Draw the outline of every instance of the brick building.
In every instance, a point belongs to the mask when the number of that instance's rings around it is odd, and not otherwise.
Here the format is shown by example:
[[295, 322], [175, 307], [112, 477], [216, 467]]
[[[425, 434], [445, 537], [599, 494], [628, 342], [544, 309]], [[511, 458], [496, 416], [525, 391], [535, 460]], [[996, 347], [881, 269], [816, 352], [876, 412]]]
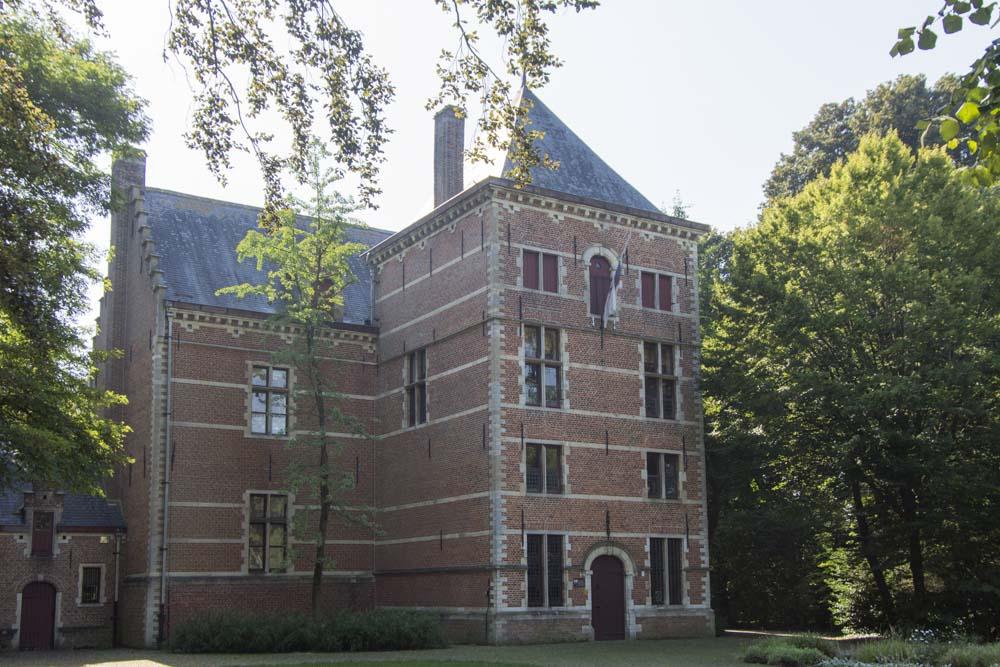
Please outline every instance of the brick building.
[[[339, 433], [338, 467], [353, 481], [345, 505], [374, 508], [378, 530], [332, 519], [327, 544], [333, 563], [326, 573], [324, 604], [330, 608], [410, 607], [437, 611], [454, 640], [503, 642], [691, 635], [711, 633], [701, 408], [697, 384], [699, 343], [695, 277], [696, 243], [705, 226], [663, 214], [608, 166], [528, 90], [532, 127], [546, 132], [540, 148], [562, 164], [557, 171], [536, 170], [531, 187], [492, 176], [463, 187], [462, 122], [446, 109], [435, 117], [434, 209], [398, 233], [352, 227], [347, 235], [370, 249], [351, 262], [357, 281], [346, 292], [343, 319], [328, 330], [324, 353], [346, 411], [369, 426], [367, 434]], [[292, 525], [316, 520], [316, 499], [290, 493], [286, 471], [296, 460], [308, 464], [311, 452], [287, 447], [289, 434], [311, 430], [311, 417], [296, 406], [296, 371], [275, 363], [271, 353], [287, 345], [294, 333], [267, 326], [273, 307], [261, 300], [215, 296], [218, 288], [258, 278], [252, 263], [237, 263], [233, 247], [256, 222], [257, 209], [146, 187], [143, 160], [121, 160], [113, 167], [113, 181], [129, 203], [112, 217], [112, 291], [102, 300], [97, 347], [124, 351], [104, 367], [101, 382], [130, 396], [117, 415], [132, 426], [127, 448], [136, 461], [116, 477], [109, 494], [121, 502], [130, 533], [122, 552], [119, 634], [128, 645], [154, 645], [191, 614], [210, 607], [307, 610], [311, 569], [307, 544], [297, 543]], [[617, 310], [604, 329], [601, 317], [613, 270], [622, 261], [624, 269]]]

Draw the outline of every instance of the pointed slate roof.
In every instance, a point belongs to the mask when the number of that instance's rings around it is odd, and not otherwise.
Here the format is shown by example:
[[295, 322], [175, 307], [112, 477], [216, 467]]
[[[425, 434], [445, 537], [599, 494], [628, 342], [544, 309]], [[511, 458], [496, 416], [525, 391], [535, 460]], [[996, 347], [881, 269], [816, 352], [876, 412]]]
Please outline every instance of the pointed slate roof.
[[[522, 91], [522, 97], [533, 103], [527, 115], [530, 120], [529, 129], [543, 132], [545, 136], [534, 143], [540, 152], [559, 162], [559, 168], [555, 170], [537, 166], [531, 170], [532, 185], [547, 189], [638, 209], [659, 212], [658, 208], [609, 166], [526, 86]], [[502, 174], [506, 175], [513, 166], [508, 155], [504, 163]]]
[[[168, 300], [192, 304], [237, 309], [271, 315], [276, 312], [274, 306], [261, 297], [238, 298], [232, 295], [216, 296], [216, 289], [247, 282], [260, 282], [265, 273], [257, 270], [253, 260], [238, 262], [235, 248], [248, 230], [256, 227], [260, 208], [199, 197], [171, 191], [147, 188], [145, 192], [145, 206], [159, 260], [159, 268], [163, 270]], [[352, 256], [348, 262], [358, 281], [346, 287], [344, 295], [344, 323], [363, 324], [370, 318], [371, 284], [370, 270], [360, 256]], [[348, 227], [345, 233], [346, 240], [371, 247], [392, 233], [374, 228]]]

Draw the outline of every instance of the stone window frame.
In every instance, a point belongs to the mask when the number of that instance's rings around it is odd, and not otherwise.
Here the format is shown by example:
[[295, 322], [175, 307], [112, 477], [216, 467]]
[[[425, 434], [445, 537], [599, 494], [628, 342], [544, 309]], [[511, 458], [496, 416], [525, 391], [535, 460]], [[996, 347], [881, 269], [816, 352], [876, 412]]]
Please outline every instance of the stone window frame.
[[[650, 576], [649, 594], [648, 599], [650, 606], [669, 608], [680, 608], [688, 606], [688, 600], [685, 573], [686, 569], [685, 560], [684, 538], [658, 535], [648, 537], [646, 545]], [[662, 578], [663, 596], [662, 601], [656, 601], [654, 586], [654, 571], [658, 570], [653, 557], [653, 541], [662, 542], [662, 570], [659, 574]], [[676, 570], [671, 569], [671, 545], [676, 545], [677, 549]], [[671, 585], [672, 571], [676, 573], [676, 587]], [[672, 597], [675, 592], [677, 597]]]
[[[641, 310], [659, 313], [679, 313], [678, 276], [669, 272], [637, 267], [638, 277], [636, 283], [638, 295], [637, 305]], [[642, 281], [643, 275], [652, 275], [654, 279], [654, 286], [653, 307], [644, 306], [643, 301], [644, 292]], [[669, 281], [670, 297], [670, 309], [663, 309], [659, 307], [660, 299], [660, 278], [665, 278]]]
[[[403, 358], [402, 370], [403, 374], [402, 399], [403, 403], [401, 428], [408, 430], [421, 428], [430, 422], [430, 401], [429, 382], [430, 378], [429, 367], [429, 345], [416, 349], [407, 351]], [[422, 387], [423, 393], [423, 422], [411, 414], [410, 397], [412, 390], [414, 397], [414, 402], [418, 401], [417, 394]], [[411, 379], [412, 371], [415, 355], [419, 355], [423, 363], [423, 375]]]
[[[291, 439], [295, 424], [295, 402], [296, 373], [294, 368], [288, 364], [278, 364], [266, 361], [251, 360], [246, 361], [245, 417], [244, 436], [248, 438], [260, 439], [287, 440]], [[259, 386], [253, 384], [253, 372], [255, 367], [268, 367], [270, 376], [270, 369], [278, 368], [287, 372], [287, 386], [284, 391], [286, 395], [286, 425], [285, 434], [258, 433], [253, 431], [252, 427], [253, 411], [253, 391]], [[270, 390], [270, 386], [264, 389]]]
[[[526, 567], [524, 583], [526, 609], [553, 609], [566, 608], [572, 606], [572, 601], [569, 596], [570, 587], [567, 586], [567, 579], [571, 566], [567, 562], [566, 555], [569, 543], [569, 534], [564, 532], [541, 532], [534, 531], [525, 533], [523, 546], [524, 562]], [[542, 581], [543, 603], [539, 605], [532, 605], [530, 598], [530, 586], [529, 582], [531, 567], [528, 557], [528, 544], [532, 537], [542, 537], [542, 555], [543, 559], [542, 570]], [[550, 551], [549, 538], [558, 537], [560, 541], [559, 557], [560, 579], [560, 599], [558, 604], [552, 605], [550, 598], [550, 584], [551, 568], [549, 559]]]
[[[569, 409], [568, 369], [570, 365], [567, 350], [567, 330], [534, 322], [521, 323], [520, 332], [521, 343], [519, 352], [520, 368], [520, 383], [521, 389], [520, 406], [535, 410], [564, 411]], [[545, 366], [558, 366], [557, 376], [559, 387], [559, 407], [545, 406], [544, 390], [545, 392], [544, 371]], [[528, 403], [528, 393], [527, 372], [528, 364], [537, 364], [542, 367], [539, 386], [540, 396], [540, 405]], [[530, 327], [539, 329], [539, 344], [541, 357], [528, 357], [526, 344], [527, 338], [526, 330]], [[545, 359], [545, 330], [556, 331], [558, 338], [558, 359]]]
[[[106, 567], [105, 563], [81, 563], [78, 567], [78, 572], [76, 602], [76, 607], [100, 607], [107, 604]], [[83, 587], [84, 579], [83, 574], [85, 569], [99, 569], [99, 575], [98, 602], [83, 602]]]
[[[639, 394], [640, 414], [642, 418], [659, 422], [682, 422], [683, 418], [681, 401], [682, 397], [681, 382], [683, 378], [681, 371], [681, 346], [675, 342], [650, 339], [644, 339], [638, 342], [639, 362]], [[646, 409], [646, 376], [658, 378], [660, 388], [663, 380], [672, 380], [674, 390], [673, 403], [674, 407], [673, 416], [668, 418], [661, 415], [653, 416], [648, 415]], [[662, 347], [667, 346], [672, 347], [672, 366], [673, 374], [653, 373], [647, 373], [645, 366], [645, 344], [656, 345], [658, 350], [657, 365], [657, 371], [662, 371]], [[662, 394], [658, 394], [658, 413], [662, 411]]]
[[[294, 560], [291, 553], [292, 549], [291, 542], [294, 513], [294, 494], [289, 491], [281, 490], [259, 490], [249, 489], [244, 492], [243, 515], [242, 558], [241, 570], [243, 574], [259, 576], [266, 576], [287, 574], [294, 571]], [[285, 519], [285, 563], [283, 568], [271, 570], [268, 566], [268, 528], [271, 524], [269, 517], [265, 523], [265, 541], [264, 550], [265, 564], [263, 570], [250, 568], [250, 524], [259, 522], [253, 521], [251, 505], [253, 496], [268, 496], [268, 508], [270, 503], [269, 496], [282, 496], [286, 498]]]
[[[659, 449], [649, 449], [643, 450], [642, 465], [642, 476], [645, 499], [662, 502], [680, 502], [684, 500], [684, 485], [686, 478], [683, 468], [682, 454], [675, 451], [667, 451]], [[665, 456], [673, 456], [676, 460], [676, 496], [666, 496], [666, 478], [665, 473], [666, 465]], [[650, 455], [658, 457], [658, 472], [660, 479], [659, 488], [659, 495], [653, 496], [649, 495], [649, 459]]]
[[[557, 295], [565, 295], [565, 290], [563, 277], [564, 267], [563, 259], [560, 253], [548, 249], [531, 246], [521, 246], [521, 251], [517, 257], [518, 274], [517, 279], [517, 287], [532, 292]], [[527, 287], [524, 282], [526, 261], [524, 255], [529, 252], [537, 254], [538, 267], [538, 288]], [[545, 256], [553, 257], [556, 262], [556, 290], [546, 290], [544, 286], [544, 260]]]
[[[584, 250], [579, 264], [584, 287], [583, 306], [592, 326], [599, 326], [601, 315], [590, 314], [590, 261], [596, 255], [600, 255], [609, 260], [611, 267], [611, 275], [613, 279], [615, 267], [619, 264], [619, 255], [612, 250], [602, 245], [593, 245]], [[608, 324], [613, 328], [620, 320], [620, 312], [615, 312], [608, 319]], [[620, 310], [625, 298], [618, 300]], [[626, 283], [623, 278], [620, 288], [624, 289]]]

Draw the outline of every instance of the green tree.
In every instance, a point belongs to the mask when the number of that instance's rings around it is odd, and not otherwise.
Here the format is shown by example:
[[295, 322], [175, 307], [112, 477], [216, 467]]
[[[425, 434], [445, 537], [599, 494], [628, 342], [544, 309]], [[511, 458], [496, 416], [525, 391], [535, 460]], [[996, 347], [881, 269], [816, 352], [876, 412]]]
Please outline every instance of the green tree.
[[[793, 133], [794, 146], [791, 153], [782, 155], [764, 186], [766, 201], [800, 192], [807, 183], [819, 176], [827, 176], [835, 163], [857, 149], [862, 136], [871, 132], [885, 134], [895, 130], [903, 142], [915, 152], [920, 148], [923, 132], [916, 127], [921, 120], [937, 113], [947, 103], [960, 84], [956, 76], [946, 74], [931, 88], [923, 75], [902, 75], [893, 81], [880, 84], [859, 101], [849, 98], [841, 102], [822, 105], [813, 120], [803, 129]], [[951, 155], [961, 164], [971, 164], [969, 152], [956, 146]], [[922, 141], [935, 145], [944, 143], [937, 134], [929, 134]]]
[[98, 356], [86, 353], [86, 342], [74, 321], [87, 308], [87, 284], [100, 278], [96, 250], [81, 239], [90, 215], [106, 215], [111, 204], [110, 178], [95, 165], [95, 158], [144, 140], [148, 130], [142, 103], [133, 96], [127, 75], [108, 54], [95, 51], [89, 42], [57, 32], [34, 16], [5, 11], [0, 16], [0, 254], [0, 489], [21, 478], [59, 482], [73, 489], [97, 491], [100, 480], [127, 460], [123, 447], [124, 425], [102, 417], [103, 410], [125, 398], [91, 388]]
[[[987, 46], [983, 55], [972, 63], [968, 73], [963, 76], [947, 102], [920, 121], [919, 127], [928, 134], [937, 133], [949, 148], [962, 148], [974, 158], [974, 164], [961, 172], [967, 181], [983, 186], [993, 185], [1000, 174], [1000, 124], [997, 119], [1000, 108], [1000, 41], [992, 40]], [[928, 15], [919, 25], [900, 28], [890, 53], [892, 57], [908, 55], [916, 49], [929, 50], [936, 47], [939, 29], [946, 35], [961, 31], [967, 22], [976, 26], [995, 27], [997, 3], [980, 0], [943, 0], [936, 14]]]
[[319, 515], [314, 529], [315, 549], [312, 589], [312, 611], [317, 614], [321, 597], [322, 574], [326, 562], [325, 543], [331, 511], [347, 521], [366, 521], [365, 515], [342, 504], [344, 493], [355, 486], [353, 477], [338, 467], [342, 444], [332, 434], [338, 432], [365, 433], [363, 424], [340, 408], [341, 396], [334, 385], [338, 374], [327, 333], [342, 314], [344, 289], [355, 280], [347, 260], [365, 249], [361, 244], [345, 242], [345, 227], [360, 224], [348, 218], [357, 208], [352, 201], [330, 189], [339, 176], [322, 163], [330, 155], [322, 145], [312, 142], [307, 171], [312, 192], [309, 200], [296, 202], [299, 209], [310, 217], [302, 218], [285, 208], [277, 217], [277, 224], [267, 229], [249, 231], [236, 250], [239, 261], [254, 258], [257, 268], [266, 272], [266, 279], [259, 283], [246, 283], [221, 289], [218, 294], [233, 294], [239, 297], [261, 296], [280, 307], [273, 326], [294, 331], [293, 343], [274, 355], [275, 361], [290, 366], [298, 383], [288, 407], [290, 419], [297, 420], [298, 428], [288, 446], [316, 448], [316, 465], [296, 463], [288, 471], [291, 490], [305, 490], [319, 499]]
[[737, 437], [766, 443], [768, 478], [754, 477], [761, 489], [791, 489], [791, 497], [822, 510], [830, 525], [829, 555], [841, 544], [865, 564], [877, 603], [877, 623], [962, 621], [983, 634], [996, 633], [1000, 564], [997, 554], [983, 546], [1000, 538], [998, 470], [1000, 466], [1000, 276], [1000, 202], [994, 194], [964, 184], [952, 160], [941, 150], [913, 152], [897, 136], [862, 138], [858, 150], [794, 196], [775, 200], [755, 227], [734, 235], [727, 280], [716, 285], [718, 321], [705, 343], [706, 393], [715, 392], [723, 414], [716, 422], [738, 430]]

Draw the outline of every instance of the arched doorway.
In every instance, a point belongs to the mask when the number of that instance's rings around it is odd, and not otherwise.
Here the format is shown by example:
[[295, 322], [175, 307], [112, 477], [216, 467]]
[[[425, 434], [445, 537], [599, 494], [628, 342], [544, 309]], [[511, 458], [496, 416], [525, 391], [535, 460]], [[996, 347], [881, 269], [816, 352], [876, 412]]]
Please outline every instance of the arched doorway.
[[595, 640], [621, 640], [626, 638], [625, 568], [621, 560], [615, 556], [603, 555], [596, 558], [591, 565], [592, 573], [591, 581], [592, 591], [592, 624]]
[[51, 584], [43, 582], [32, 582], [25, 586], [22, 593], [19, 646], [20, 650], [48, 650], [53, 648], [56, 595], [56, 590]]
[[610, 290], [611, 278], [611, 262], [605, 257], [601, 255], [594, 255], [589, 262], [590, 315], [603, 315], [606, 300]]

